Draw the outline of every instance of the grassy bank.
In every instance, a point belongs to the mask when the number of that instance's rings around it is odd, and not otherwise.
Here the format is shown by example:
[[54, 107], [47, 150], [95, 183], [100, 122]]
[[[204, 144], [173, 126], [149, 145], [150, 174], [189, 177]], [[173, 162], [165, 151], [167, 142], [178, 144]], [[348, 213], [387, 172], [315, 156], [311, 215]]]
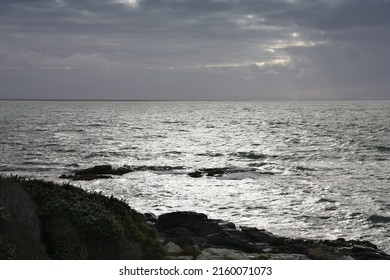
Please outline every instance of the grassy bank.
[[161, 245], [156, 238], [156, 231], [147, 225], [143, 215], [130, 208], [128, 204], [113, 197], [107, 197], [97, 193], [90, 193], [68, 184], [59, 185], [55, 183], [38, 180], [28, 180], [18, 177], [0, 177], [0, 259], [157, 259], [162, 257], [163, 251]]

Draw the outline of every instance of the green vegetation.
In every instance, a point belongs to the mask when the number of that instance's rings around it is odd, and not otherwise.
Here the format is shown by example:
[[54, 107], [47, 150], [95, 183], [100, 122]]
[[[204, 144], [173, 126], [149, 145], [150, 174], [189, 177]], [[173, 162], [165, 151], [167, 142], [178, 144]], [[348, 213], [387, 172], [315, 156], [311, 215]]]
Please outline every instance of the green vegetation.
[[147, 225], [143, 216], [128, 206], [125, 202], [112, 197], [107, 197], [99, 193], [89, 193], [81, 189], [68, 184], [61, 185], [40, 180], [29, 180], [18, 177], [0, 177], [0, 259], [140, 259], [158, 259], [162, 257], [164, 251], [156, 237], [156, 231]]

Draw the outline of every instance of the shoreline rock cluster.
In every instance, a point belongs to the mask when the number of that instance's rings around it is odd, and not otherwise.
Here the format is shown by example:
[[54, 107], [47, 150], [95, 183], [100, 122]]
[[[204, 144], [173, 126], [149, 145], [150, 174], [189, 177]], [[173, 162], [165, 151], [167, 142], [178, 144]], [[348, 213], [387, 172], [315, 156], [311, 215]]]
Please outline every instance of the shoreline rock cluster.
[[[277, 236], [265, 230], [252, 227], [238, 227], [233, 223], [216, 219], [209, 219], [205, 214], [193, 212], [173, 212], [164, 214], [157, 217], [150, 213], [144, 214], [147, 223], [157, 231], [158, 237], [165, 249], [167, 259], [293, 259], [297, 260], [318, 259], [376, 259], [390, 259], [389, 255], [378, 249], [376, 245], [366, 241], [338, 239], [334, 240], [319, 240], [291, 238]], [[63, 174], [59, 178], [74, 180], [85, 180], [106, 179], [132, 172], [141, 171], [152, 171], [161, 172], [176, 169], [183, 169], [183, 167], [157, 166], [131, 166], [125, 165], [116, 169], [109, 165], [99, 165], [89, 168], [76, 170], [73, 174]], [[220, 177], [228, 174], [249, 171], [235, 168], [226, 167], [222, 168], [202, 168], [186, 174], [192, 178], [208, 177]], [[266, 175], [273, 175], [273, 173], [266, 173]]]
[[[339, 259], [352, 260], [390, 260], [390, 256], [368, 241], [338, 239], [334, 240], [321, 240], [280, 237], [265, 230], [252, 227], [239, 226], [227, 221], [208, 218], [205, 214], [187, 211], [166, 213], [158, 216], [149, 213], [141, 214], [131, 208], [128, 204], [113, 197], [106, 197], [98, 193], [90, 193], [69, 184], [60, 184], [38, 180], [28, 180], [18, 177], [0, 178], [0, 259], [150, 259], [186, 259], [205, 260], [209, 259], [222, 260], [232, 259], [243, 260], [270, 259], [295, 260], [324, 259], [335, 260]], [[100, 172], [110, 173], [116, 175], [134, 169], [116, 169], [109, 166], [100, 166], [80, 171], [73, 176], [107, 175]]]
[[[67, 179], [75, 181], [88, 181], [100, 179], [113, 179], [112, 175], [116, 176], [120, 176], [128, 173], [140, 171], [149, 171], [160, 172], [176, 170], [181, 170], [185, 168], [180, 166], [175, 167], [169, 166], [134, 166], [124, 165], [120, 167], [115, 168], [110, 165], [99, 165], [89, 168], [76, 170], [71, 174], [62, 174], [59, 178], [63, 179]], [[234, 173], [255, 172], [265, 175], [273, 175], [275, 173], [266, 171], [260, 172], [253, 168], [249, 169], [236, 168], [228, 167], [216, 167], [214, 168], [203, 168], [187, 173], [187, 175], [193, 178], [210, 177], [222, 177], [222, 176]]]
[[147, 171], [147, 170], [159, 172], [166, 171], [170, 171], [176, 169], [183, 169], [183, 167], [159, 166], [134, 166], [124, 165], [120, 167], [115, 168], [110, 165], [99, 165], [89, 168], [76, 170], [71, 174], [63, 174], [58, 178], [63, 179], [67, 179], [75, 181], [88, 181], [100, 179], [112, 179], [112, 175], [120, 176], [129, 173], [139, 171]]
[[209, 219], [205, 214], [193, 212], [174, 212], [163, 214], [158, 217], [152, 214], [145, 214], [148, 224], [155, 228], [167, 254], [166, 259], [194, 259], [198, 260], [207, 259], [236, 259], [240, 260], [251, 259], [307, 260], [311, 259], [318, 260], [354, 260], [376, 260], [383, 259], [390, 260], [390, 256], [377, 248], [377, 246], [367, 241], [338, 239], [334, 240], [297, 239], [277, 236], [265, 230], [249, 227], [238, 227], [233, 223], [215, 219]]

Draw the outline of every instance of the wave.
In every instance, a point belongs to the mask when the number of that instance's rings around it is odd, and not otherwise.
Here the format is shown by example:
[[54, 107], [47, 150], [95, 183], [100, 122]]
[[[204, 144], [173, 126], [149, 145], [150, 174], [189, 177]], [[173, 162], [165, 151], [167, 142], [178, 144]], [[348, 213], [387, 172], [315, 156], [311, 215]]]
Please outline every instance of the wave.
[[223, 180], [238, 180], [251, 179], [255, 179], [259, 174], [256, 172], [251, 171], [253, 172], [247, 171], [249, 172], [241, 172], [225, 174], [223, 177], [219, 177], [218, 179]]
[[2, 165], [4, 166], [0, 166], [0, 172], [34, 172], [32, 173], [39, 172], [43, 172], [53, 170], [59, 170], [63, 169], [62, 167], [58, 166], [47, 166], [29, 165]]
[[89, 127], [101, 127], [108, 126], [106, 124], [94, 123], [86, 125]]
[[123, 152], [111, 151], [104, 151], [100, 152], [93, 152], [89, 154], [84, 157], [86, 159], [94, 158], [98, 158], [102, 157], [105, 158], [109, 158], [113, 156], [115, 157], [119, 157], [123, 156]]

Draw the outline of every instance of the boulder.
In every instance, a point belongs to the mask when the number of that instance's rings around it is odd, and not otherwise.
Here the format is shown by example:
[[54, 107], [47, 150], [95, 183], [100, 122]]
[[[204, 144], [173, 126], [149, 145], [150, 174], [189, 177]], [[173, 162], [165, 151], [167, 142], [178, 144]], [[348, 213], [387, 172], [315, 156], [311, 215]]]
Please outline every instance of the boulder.
[[82, 169], [75, 171], [75, 175], [93, 175], [108, 174], [112, 174], [113, 170], [112, 166], [110, 165], [99, 165], [91, 168], [83, 169]]
[[241, 226], [243, 227], [240, 227], [242, 232], [243, 232], [248, 239], [254, 242], [275, 243], [280, 242], [280, 238], [269, 232], [265, 230], [259, 229], [252, 227], [247, 227]]
[[194, 212], [186, 211], [181, 211], [177, 212], [174, 212], [160, 215], [157, 220], [156, 226], [161, 233], [174, 228], [180, 227], [184, 228], [197, 234], [200, 234], [200, 224], [207, 222], [207, 216], [204, 214]]
[[172, 242], [168, 242], [164, 247], [164, 251], [165, 250], [167, 254], [174, 255], [180, 254], [183, 250], [181, 247], [176, 244]]

